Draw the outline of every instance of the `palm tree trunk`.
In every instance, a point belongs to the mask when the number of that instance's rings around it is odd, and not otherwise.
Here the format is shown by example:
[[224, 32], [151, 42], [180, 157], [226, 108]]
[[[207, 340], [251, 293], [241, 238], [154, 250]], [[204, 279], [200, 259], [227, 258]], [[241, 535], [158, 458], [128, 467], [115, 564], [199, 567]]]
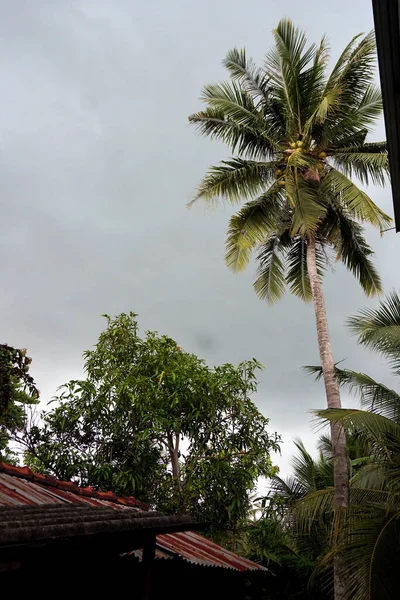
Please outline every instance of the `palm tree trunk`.
[[[307, 267], [311, 288], [315, 313], [317, 334], [321, 364], [323, 373], [328, 408], [341, 408], [341, 402], [338, 384], [335, 373], [335, 366], [332, 353], [324, 298], [322, 286], [317, 270], [315, 238], [310, 237], [307, 242]], [[346, 509], [349, 504], [349, 467], [346, 446], [346, 439], [343, 427], [336, 423], [331, 423], [331, 436], [334, 458], [334, 501], [335, 509]], [[334, 565], [334, 578], [335, 600], [346, 600], [346, 589], [345, 578], [343, 574], [342, 561], [338, 555]]]

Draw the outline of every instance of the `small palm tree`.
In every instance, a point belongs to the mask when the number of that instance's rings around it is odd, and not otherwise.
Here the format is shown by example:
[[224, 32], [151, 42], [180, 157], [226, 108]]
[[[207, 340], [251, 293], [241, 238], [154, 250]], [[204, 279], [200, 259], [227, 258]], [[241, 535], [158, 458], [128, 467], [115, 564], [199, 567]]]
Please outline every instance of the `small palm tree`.
[[316, 459], [311, 456], [300, 439], [293, 440], [298, 453], [292, 458], [292, 469], [293, 473], [291, 477], [283, 479], [278, 476], [273, 477], [271, 481], [271, 487], [272, 493], [276, 493], [281, 497], [285, 498], [287, 505], [293, 504], [310, 493], [333, 486], [333, 466], [330, 441], [325, 437], [321, 437], [319, 441], [319, 453]]
[[[258, 69], [243, 50], [231, 50], [224, 61], [232, 81], [204, 87], [202, 97], [207, 109], [188, 117], [203, 135], [220, 140], [229, 145], [234, 156], [211, 168], [200, 184], [195, 199], [214, 201], [219, 198], [243, 206], [230, 220], [226, 244], [226, 263], [235, 272], [246, 267], [254, 251], [258, 249], [258, 270], [254, 286], [259, 296], [273, 302], [281, 298], [286, 286], [301, 299], [314, 302], [318, 341], [328, 406], [339, 409], [341, 405], [331, 347], [321, 280], [330, 255], [344, 264], [359, 281], [368, 296], [381, 292], [380, 278], [371, 261], [372, 252], [365, 239], [361, 223], [369, 223], [378, 228], [386, 227], [391, 221], [351, 179], [353, 175], [363, 183], [383, 184], [388, 171], [386, 142], [366, 142], [368, 132], [382, 112], [381, 94], [374, 84], [375, 46], [374, 33], [352, 39], [329, 74], [327, 70], [328, 46], [324, 37], [319, 45], [308, 46], [305, 35], [288, 20], [282, 20], [274, 32], [275, 47], [267, 54], [263, 69]], [[345, 435], [340, 425], [332, 422], [331, 433], [334, 448], [335, 504], [340, 507], [348, 506], [349, 490]], [[345, 596], [338, 579], [336, 585], [336, 600]]]

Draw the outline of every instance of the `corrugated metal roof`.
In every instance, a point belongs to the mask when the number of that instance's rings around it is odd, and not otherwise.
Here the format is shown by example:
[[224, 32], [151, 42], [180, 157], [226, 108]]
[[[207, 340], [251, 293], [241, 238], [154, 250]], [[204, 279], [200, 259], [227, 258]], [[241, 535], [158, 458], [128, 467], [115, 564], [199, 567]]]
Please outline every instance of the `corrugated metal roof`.
[[[115, 510], [125, 510], [144, 511], [148, 507], [132, 497], [122, 499], [109, 492], [99, 492], [91, 488], [81, 488], [70, 482], [63, 482], [50, 477], [34, 474], [26, 467], [20, 468], [0, 463], [0, 506], [12, 506], [75, 503], [113, 508]], [[239, 571], [256, 570], [265, 570], [262, 566], [232, 553], [204, 537], [193, 532], [182, 532], [157, 536], [156, 558], [170, 558], [176, 556], [195, 564], [234, 569]]]
[[218, 566], [227, 568], [231, 568], [242, 571], [249, 570], [265, 570], [261, 566], [253, 562], [235, 554], [206, 538], [194, 532], [188, 532], [157, 536], [157, 544], [161, 551], [164, 550], [177, 554], [190, 562], [210, 566]]

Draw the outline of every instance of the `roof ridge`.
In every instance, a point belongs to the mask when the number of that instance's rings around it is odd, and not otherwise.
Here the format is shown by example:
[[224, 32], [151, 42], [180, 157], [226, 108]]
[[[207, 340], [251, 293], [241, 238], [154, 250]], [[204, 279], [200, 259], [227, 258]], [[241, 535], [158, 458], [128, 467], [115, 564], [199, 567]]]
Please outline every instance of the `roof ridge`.
[[16, 466], [0, 461], [0, 471], [13, 476], [32, 481], [36, 483], [70, 492], [79, 495], [96, 498], [127, 506], [136, 507], [144, 511], [149, 511], [149, 506], [145, 503], [136, 499], [134, 496], [120, 497], [111, 491], [100, 491], [90, 486], [86, 487], [79, 487], [77, 484], [70, 481], [62, 481], [50, 475], [45, 475], [33, 472], [29, 467], [25, 466], [22, 467]]

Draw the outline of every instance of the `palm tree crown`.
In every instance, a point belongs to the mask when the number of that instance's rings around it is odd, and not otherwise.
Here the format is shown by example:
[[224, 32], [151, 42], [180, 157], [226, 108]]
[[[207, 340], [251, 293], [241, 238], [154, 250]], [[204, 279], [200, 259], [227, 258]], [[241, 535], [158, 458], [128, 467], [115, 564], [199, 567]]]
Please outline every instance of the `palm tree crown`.
[[243, 50], [231, 50], [223, 62], [230, 75], [231, 82], [205, 86], [202, 96], [206, 109], [188, 117], [202, 134], [229, 144], [234, 156], [210, 168], [199, 187], [195, 199], [225, 199], [234, 204], [246, 202], [230, 220], [226, 244], [226, 263], [232, 270], [239, 271], [247, 265], [254, 250], [258, 248], [258, 271], [254, 286], [259, 296], [272, 302], [280, 298], [287, 285], [292, 293], [306, 300], [312, 299], [306, 260], [306, 243], [312, 236], [316, 245], [316, 259], [319, 275], [324, 274], [330, 250], [357, 277], [368, 296], [379, 292], [381, 286], [379, 276], [371, 261], [372, 252], [365, 240], [361, 223], [366, 222], [378, 228], [386, 226], [391, 221], [351, 179], [354, 175], [363, 184], [383, 184], [389, 168], [385, 142], [366, 142], [367, 133], [382, 112], [381, 93], [374, 83], [375, 42], [373, 33], [352, 39], [328, 75], [328, 45], [324, 37], [318, 45], [307, 46], [305, 35], [288, 20], [282, 20], [274, 32], [275, 47], [267, 54], [263, 68], [257, 68]]

